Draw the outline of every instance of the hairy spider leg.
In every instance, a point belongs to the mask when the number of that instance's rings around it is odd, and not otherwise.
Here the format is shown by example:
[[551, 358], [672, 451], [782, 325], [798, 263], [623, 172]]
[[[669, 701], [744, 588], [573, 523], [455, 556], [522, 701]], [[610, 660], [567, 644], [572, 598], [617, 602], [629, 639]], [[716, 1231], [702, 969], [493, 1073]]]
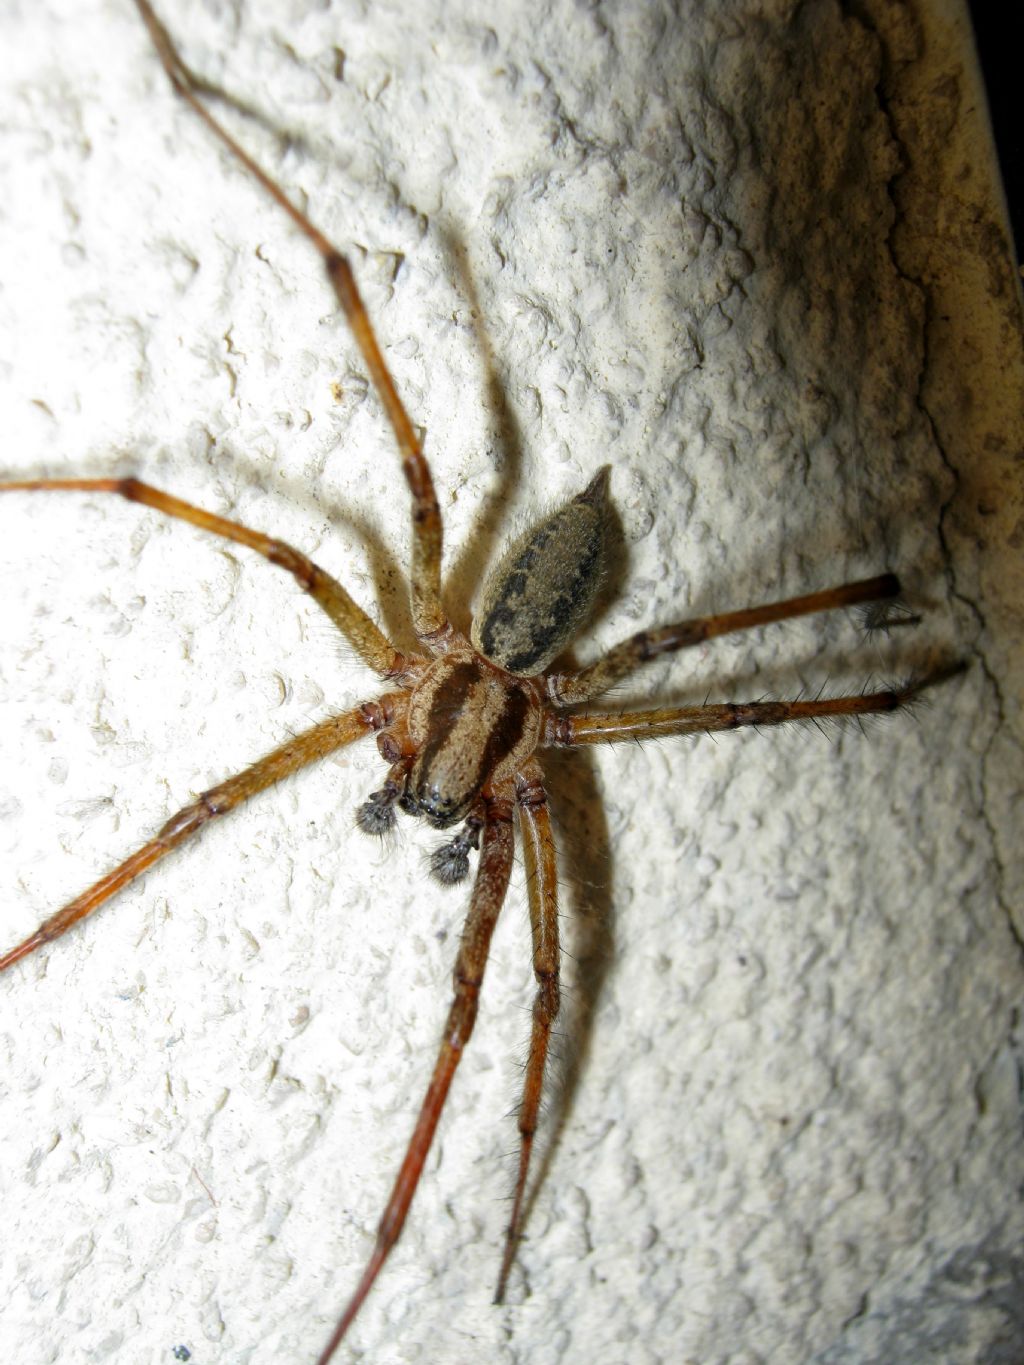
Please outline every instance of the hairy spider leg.
[[384, 728], [388, 701], [396, 706], [404, 705], [404, 694], [389, 694], [378, 702], [368, 703], [325, 721], [285, 743], [254, 764], [207, 791], [168, 820], [154, 838], [74, 900], [41, 924], [31, 936], [0, 957], [0, 971], [59, 937], [201, 829], [209, 821], [224, 814], [303, 767], [372, 732]]
[[512, 822], [513, 786], [507, 781], [484, 798], [484, 823], [477, 873], [454, 972], [454, 997], [443, 1031], [439, 1056], [408, 1147], [379, 1226], [373, 1251], [360, 1280], [316, 1365], [327, 1365], [361, 1307], [400, 1234], [417, 1187], [456, 1068], [472, 1032], [492, 934], [506, 895], [515, 850]]
[[717, 636], [808, 614], [897, 597], [902, 589], [895, 574], [886, 574], [810, 594], [724, 614], [688, 619], [666, 626], [637, 632], [615, 646], [590, 665], [575, 673], [552, 673], [547, 680], [548, 696], [556, 706], [568, 706], [588, 701], [604, 692], [643, 663], [658, 656], [698, 644]]
[[530, 1044], [518, 1120], [520, 1139], [519, 1163], [504, 1251], [494, 1301], [502, 1303], [522, 1230], [525, 1193], [535, 1134], [537, 1129], [551, 1032], [560, 1007], [559, 970], [560, 957], [558, 924], [556, 852], [541, 765], [532, 759], [517, 776], [517, 798], [527, 883], [532, 944], [532, 964], [537, 986], [533, 1008]]
[[566, 747], [729, 730], [746, 726], [774, 725], [797, 721], [832, 720], [847, 717], [890, 712], [910, 704], [926, 689], [939, 684], [963, 670], [963, 664], [954, 664], [900, 687], [881, 690], [871, 693], [805, 701], [761, 701], [667, 708], [611, 714], [548, 716], [543, 743], [552, 747]]
[[412, 495], [413, 548], [411, 574], [411, 602], [414, 629], [420, 641], [435, 653], [444, 652], [453, 633], [441, 601], [442, 520], [431, 473], [419, 438], [400, 399], [385, 362], [347, 259], [318, 229], [203, 104], [199, 96], [212, 94], [209, 84], [195, 75], [181, 58], [174, 43], [147, 0], [135, 0], [173, 89], [280, 207], [317, 250], [392, 427], [400, 449], [403, 471]]
[[38, 479], [0, 483], [0, 493], [16, 491], [72, 491], [112, 493], [251, 548], [274, 564], [291, 572], [299, 584], [327, 614], [359, 656], [371, 669], [384, 679], [402, 676], [419, 661], [401, 654], [337, 581], [307, 557], [287, 543], [206, 511], [133, 478], [116, 479]]

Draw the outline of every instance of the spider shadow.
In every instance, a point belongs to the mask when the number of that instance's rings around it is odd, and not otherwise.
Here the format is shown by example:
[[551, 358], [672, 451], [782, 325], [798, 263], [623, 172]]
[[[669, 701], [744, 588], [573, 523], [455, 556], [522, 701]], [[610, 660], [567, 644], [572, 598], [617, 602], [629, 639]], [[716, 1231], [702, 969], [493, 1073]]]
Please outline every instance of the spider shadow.
[[465, 239], [452, 228], [442, 225], [437, 232], [447, 276], [454, 281], [456, 291], [468, 301], [476, 348], [483, 368], [484, 382], [483, 404], [490, 416], [492, 443], [491, 449], [498, 474], [497, 482], [478, 511], [471, 532], [458, 550], [445, 575], [446, 606], [453, 602], [466, 604], [463, 610], [467, 619], [454, 622], [461, 629], [468, 629], [469, 606], [482, 577], [482, 568], [490, 562], [501, 539], [508, 505], [521, 482], [524, 459], [522, 428], [510, 404], [486, 325]]
[[[422, 651], [413, 629], [410, 612], [408, 573], [395, 553], [386, 543], [380, 531], [365, 516], [331, 504], [329, 511], [329, 521], [332, 528], [341, 525], [346, 526], [362, 550], [373, 587], [373, 599], [380, 614], [380, 627], [396, 647], [406, 653], [417, 653]], [[346, 575], [343, 570], [337, 575], [344, 583]], [[360, 603], [371, 610], [372, 603]]]
[[[484, 317], [464, 238], [450, 227], [441, 226], [437, 230], [448, 276], [454, 279], [457, 291], [469, 302], [475, 340], [484, 373], [483, 405], [491, 416], [492, 450], [498, 478], [475, 516], [473, 527], [443, 576], [446, 605], [451, 613], [452, 603], [464, 604], [465, 620], [452, 622], [468, 632], [470, 604], [496, 552], [510, 542], [507, 507], [522, 484], [525, 455], [522, 427], [509, 400]], [[606, 563], [596, 601], [587, 624], [589, 632], [619, 600], [628, 569], [628, 553], [625, 534], [618, 510], [613, 501], [609, 503], [606, 533]], [[578, 667], [570, 656], [558, 661], [559, 667]]]
[[[616, 948], [611, 841], [595, 754], [582, 747], [573, 750], [543, 749], [541, 760], [557, 850], [560, 902], [561, 963], [573, 962], [572, 981], [561, 980], [562, 1003], [545, 1084], [544, 1111], [546, 1121], [537, 1144], [522, 1216], [523, 1237], [528, 1236], [529, 1221], [539, 1195], [546, 1184], [564, 1131], [571, 1118], [574, 1100], [590, 1057], [597, 1011], [607, 976], [614, 961]], [[628, 547], [617, 508], [611, 503], [606, 534], [607, 567], [587, 629], [588, 633], [617, 600], [629, 565]], [[579, 667], [572, 648], [557, 659], [554, 669], [572, 671]]]
[[[317, 495], [307, 479], [275, 472], [272, 497], [309, 512], [310, 526], [326, 523], [328, 533], [318, 548], [311, 550], [305, 537], [295, 540], [296, 547], [309, 554], [348, 589], [363, 608], [370, 611], [376, 603], [383, 631], [399, 648], [411, 653], [420, 649], [412, 630], [409, 608], [408, 575], [397, 554], [389, 548], [379, 528], [367, 516], [337, 501]], [[228, 437], [216, 441], [205, 460], [225, 501], [221, 513], [269, 535], [281, 534], [273, 516], [253, 515], [252, 509], [239, 513], [239, 497], [245, 490], [268, 496], [266, 472]], [[331, 534], [339, 529], [346, 530], [361, 553], [366, 575], [373, 586], [373, 599], [351, 586], [353, 561], [341, 553], [338, 563], [331, 562], [337, 547]], [[147, 478], [160, 487], [175, 488], [176, 479], [164, 475], [169, 452], [160, 451], [146, 460]], [[115, 472], [118, 477], [137, 477], [140, 463], [138, 444], [117, 453]], [[82, 469], [83, 476], [110, 478], [110, 460]], [[315, 616], [342, 650], [346, 649], [345, 639], [322, 618]], [[231, 544], [219, 546], [222, 553], [233, 553]]]
[[539, 1193], [545, 1186], [590, 1056], [599, 1001], [615, 955], [615, 929], [610, 838], [595, 760], [589, 752], [549, 750], [544, 752], [543, 766], [559, 857], [560, 919], [563, 925], [569, 920], [569, 950], [563, 945], [561, 957], [574, 963], [573, 979], [562, 987], [562, 1006], [552, 1059], [556, 1063], [546, 1083], [544, 1138], [538, 1145], [523, 1211], [524, 1236], [528, 1236], [529, 1221]]

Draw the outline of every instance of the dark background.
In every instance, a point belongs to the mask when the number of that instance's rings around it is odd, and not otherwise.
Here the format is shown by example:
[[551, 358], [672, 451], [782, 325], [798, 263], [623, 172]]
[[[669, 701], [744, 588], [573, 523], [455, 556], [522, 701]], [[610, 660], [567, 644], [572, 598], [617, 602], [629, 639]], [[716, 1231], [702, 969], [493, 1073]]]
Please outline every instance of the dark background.
[[1015, 260], [1020, 264], [1022, 235], [1022, 199], [1024, 195], [1024, 177], [1021, 152], [1021, 126], [1024, 119], [1021, 104], [1020, 40], [1024, 15], [1018, 5], [999, 3], [995, 0], [972, 0], [969, 4], [980, 62], [986, 86], [989, 107], [1014, 239]]

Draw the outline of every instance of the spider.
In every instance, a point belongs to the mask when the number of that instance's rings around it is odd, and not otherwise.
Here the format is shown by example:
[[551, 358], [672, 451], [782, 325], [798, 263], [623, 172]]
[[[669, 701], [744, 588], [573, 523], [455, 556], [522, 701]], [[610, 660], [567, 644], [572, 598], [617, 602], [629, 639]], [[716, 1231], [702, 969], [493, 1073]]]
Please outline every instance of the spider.
[[485, 580], [468, 638], [452, 626], [442, 602], [440, 509], [428, 463], [384, 360], [348, 261], [243, 149], [203, 102], [208, 88], [184, 64], [147, 0], [135, 1], [174, 90], [289, 217], [318, 253], [396, 438], [412, 503], [411, 620], [421, 650], [403, 655], [338, 582], [291, 545], [191, 505], [136, 479], [27, 479], [0, 485], [0, 492], [57, 490], [115, 494], [253, 550], [295, 577], [387, 691], [311, 728], [185, 806], [136, 852], [0, 958], [0, 971], [52, 942], [206, 825], [299, 769], [364, 737], [373, 736], [387, 768], [381, 786], [360, 806], [356, 820], [363, 833], [379, 836], [395, 826], [398, 811], [449, 833], [431, 857], [431, 872], [442, 883], [462, 882], [477, 859], [468, 915], [455, 966], [453, 999], [432, 1077], [365, 1269], [317, 1362], [326, 1365], [343, 1339], [402, 1231], [457, 1065], [472, 1033], [491, 936], [507, 893], [517, 826], [526, 870], [536, 989], [522, 1099], [518, 1112], [519, 1160], [495, 1298], [503, 1298], [522, 1231], [526, 1194], [551, 1036], [559, 1008], [559, 958], [555, 852], [541, 757], [546, 750], [893, 711], [948, 675], [949, 670], [871, 693], [813, 700], [767, 701], [608, 713], [578, 711], [648, 661], [725, 634], [811, 613], [896, 600], [901, 586], [891, 573], [753, 608], [682, 621], [633, 634], [582, 670], [558, 668], [558, 660], [588, 620], [604, 573], [611, 515], [609, 465], [598, 469], [582, 492], [513, 542]]

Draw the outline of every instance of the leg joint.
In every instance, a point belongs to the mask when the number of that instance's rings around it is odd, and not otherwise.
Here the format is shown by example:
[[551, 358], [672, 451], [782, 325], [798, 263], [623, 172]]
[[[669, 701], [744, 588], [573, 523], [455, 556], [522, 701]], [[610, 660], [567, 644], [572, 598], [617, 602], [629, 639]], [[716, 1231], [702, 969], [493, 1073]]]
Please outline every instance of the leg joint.
[[499, 798], [492, 795], [485, 795], [486, 825], [510, 824], [512, 820], [513, 810], [512, 802], [503, 797]]
[[[393, 723], [395, 716], [395, 709], [390, 696], [385, 696], [376, 701], [363, 703], [359, 708], [359, 716], [371, 731], [380, 732]], [[397, 761], [398, 753], [392, 760], [384, 755], [387, 760], [392, 762]]]
[[533, 1010], [534, 1019], [547, 1025], [557, 1016], [560, 1008], [560, 992], [557, 980], [552, 980], [541, 985], [538, 991]]
[[319, 577], [317, 567], [305, 556], [286, 543], [278, 540], [271, 540], [267, 546], [266, 557], [272, 563], [289, 571], [306, 591], [312, 591]]
[[547, 743], [555, 747], [572, 747], [574, 743], [573, 724], [572, 717], [567, 714], [549, 717], [544, 738]]
[[531, 810], [537, 810], [547, 804], [547, 797], [542, 781], [538, 778], [532, 778], [519, 774], [516, 781], [516, 800], [519, 807]]

